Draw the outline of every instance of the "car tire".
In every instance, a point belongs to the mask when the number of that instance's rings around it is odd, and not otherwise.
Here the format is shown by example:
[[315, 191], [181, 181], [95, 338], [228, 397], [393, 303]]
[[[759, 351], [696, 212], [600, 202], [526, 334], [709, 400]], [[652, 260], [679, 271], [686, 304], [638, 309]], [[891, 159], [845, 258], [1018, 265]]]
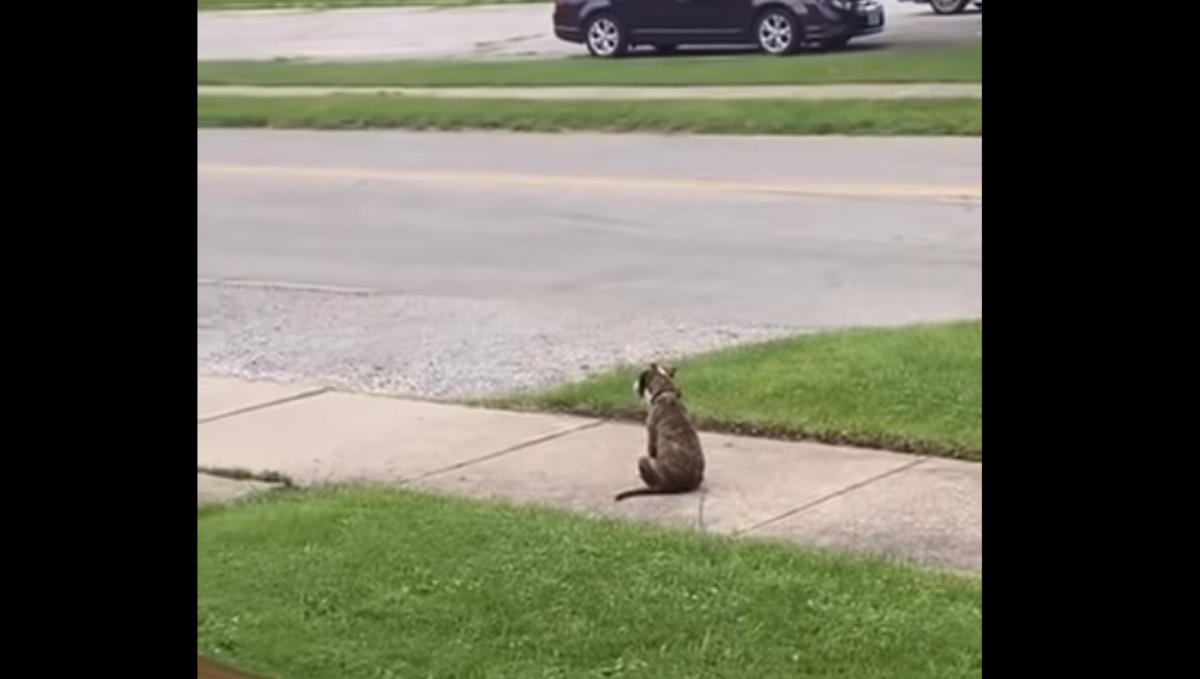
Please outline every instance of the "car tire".
[[584, 31], [585, 43], [589, 52], [593, 57], [604, 58], [616, 58], [624, 55], [629, 50], [629, 42], [624, 28], [614, 15], [604, 12], [591, 17], [586, 23]]
[[755, 37], [759, 50], [767, 54], [779, 56], [796, 53], [802, 43], [801, 34], [801, 27], [794, 14], [788, 10], [781, 7], [769, 7], [760, 14], [755, 24]]
[[929, 0], [931, 8], [935, 13], [943, 15], [963, 13], [971, 0]]

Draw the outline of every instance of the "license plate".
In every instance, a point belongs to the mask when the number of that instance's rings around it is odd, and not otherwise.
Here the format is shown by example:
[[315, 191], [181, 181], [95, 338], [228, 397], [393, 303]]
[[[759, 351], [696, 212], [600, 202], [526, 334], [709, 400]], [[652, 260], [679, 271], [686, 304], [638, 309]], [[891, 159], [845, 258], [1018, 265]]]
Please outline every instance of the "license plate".
[[872, 12], [867, 15], [867, 25], [871, 27], [877, 26], [881, 24], [882, 17], [881, 13], [877, 12]]

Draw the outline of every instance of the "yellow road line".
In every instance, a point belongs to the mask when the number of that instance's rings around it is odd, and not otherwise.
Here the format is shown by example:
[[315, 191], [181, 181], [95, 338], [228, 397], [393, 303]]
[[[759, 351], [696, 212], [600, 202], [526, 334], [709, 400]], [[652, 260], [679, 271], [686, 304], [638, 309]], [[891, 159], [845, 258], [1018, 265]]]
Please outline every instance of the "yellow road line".
[[745, 182], [693, 179], [666, 179], [572, 175], [547, 175], [497, 172], [388, 170], [373, 168], [317, 167], [197, 163], [198, 174], [276, 176], [315, 179], [355, 181], [369, 180], [411, 183], [427, 183], [471, 187], [495, 187], [499, 186], [604, 190], [667, 191], [695, 193], [758, 193], [857, 198], [892, 198], [929, 200], [939, 202], [982, 202], [982, 186], [911, 185], [882, 183]]

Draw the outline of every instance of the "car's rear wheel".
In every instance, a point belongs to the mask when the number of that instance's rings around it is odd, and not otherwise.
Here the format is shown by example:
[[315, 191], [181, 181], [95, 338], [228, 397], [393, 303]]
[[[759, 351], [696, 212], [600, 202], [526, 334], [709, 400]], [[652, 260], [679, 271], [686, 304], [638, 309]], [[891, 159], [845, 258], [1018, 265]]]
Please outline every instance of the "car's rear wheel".
[[930, 0], [931, 7], [935, 13], [944, 15], [962, 13], [971, 0]]
[[760, 50], [770, 55], [784, 55], [794, 53], [798, 48], [801, 42], [799, 34], [799, 25], [793, 14], [786, 9], [773, 7], [765, 10], [759, 17], [755, 27], [755, 37]]
[[612, 58], [624, 55], [630, 46], [624, 28], [613, 14], [601, 13], [589, 19], [585, 28], [585, 41], [587, 48], [592, 56], [603, 58]]

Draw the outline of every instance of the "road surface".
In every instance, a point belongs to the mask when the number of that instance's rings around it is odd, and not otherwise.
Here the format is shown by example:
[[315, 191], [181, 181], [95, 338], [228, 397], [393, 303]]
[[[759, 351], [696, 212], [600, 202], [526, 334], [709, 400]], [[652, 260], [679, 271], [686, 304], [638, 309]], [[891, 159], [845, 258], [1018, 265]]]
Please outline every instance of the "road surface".
[[[294, 10], [198, 13], [197, 47], [199, 60], [230, 59], [312, 58], [327, 60], [421, 58], [546, 57], [585, 56], [585, 47], [558, 41], [552, 34], [550, 3], [449, 8], [424, 7], [351, 9], [326, 11]], [[935, 16], [926, 6], [884, 0], [889, 24], [884, 33], [851, 43], [862, 45], [924, 46], [981, 42], [982, 12], [973, 12], [959, 16]]]
[[315, 381], [342, 388], [436, 397], [490, 393], [574, 378], [601, 367], [805, 330], [859, 324], [891, 324], [982, 315], [982, 152], [980, 139], [798, 138], [198, 130], [198, 370], [202, 374]]

